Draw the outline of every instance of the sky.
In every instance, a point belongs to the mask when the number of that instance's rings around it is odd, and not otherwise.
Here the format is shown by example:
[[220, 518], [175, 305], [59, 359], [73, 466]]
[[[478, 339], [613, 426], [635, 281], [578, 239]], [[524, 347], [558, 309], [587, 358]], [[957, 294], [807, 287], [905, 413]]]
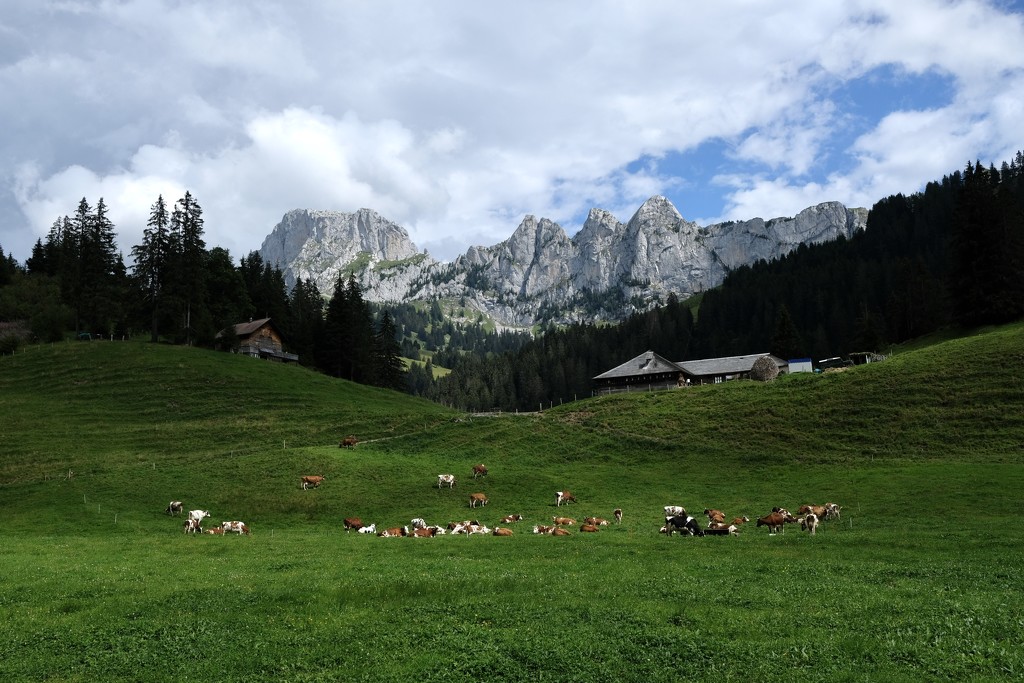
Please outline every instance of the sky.
[[790, 216], [825, 200], [866, 207], [891, 194], [914, 192], [975, 160], [1000, 165], [1024, 146], [1024, 0], [716, 0], [710, 3], [673, 0], [519, 0], [515, 2], [359, 0], [4, 0], [0, 19], [0, 248], [23, 263], [54, 221], [102, 198], [117, 229], [118, 246], [128, 260], [159, 195], [170, 205], [190, 191], [204, 211], [206, 245], [227, 248], [235, 260], [258, 248], [287, 211], [300, 208], [350, 212], [367, 207], [404, 227], [418, 248], [449, 261], [473, 245], [491, 246], [508, 238], [527, 214], [555, 220], [572, 236], [597, 206], [625, 221], [652, 195], [666, 195], [686, 219], [700, 223]]

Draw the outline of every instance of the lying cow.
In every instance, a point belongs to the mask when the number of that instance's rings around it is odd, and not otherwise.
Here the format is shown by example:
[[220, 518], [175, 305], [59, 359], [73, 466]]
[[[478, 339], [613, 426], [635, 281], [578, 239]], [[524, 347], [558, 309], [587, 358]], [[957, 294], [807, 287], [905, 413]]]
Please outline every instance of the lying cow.
[[512, 536], [514, 532], [510, 529], [506, 528], [496, 527], [491, 535], [498, 536]]
[[205, 531], [204, 533], [212, 535], [223, 535], [225, 530], [221, 527], [214, 527]]
[[736, 525], [715, 525], [717, 526], [712, 526], [704, 530], [704, 534], [710, 536], [717, 536], [738, 535], [738, 531]]
[[585, 517], [584, 524], [596, 526], [606, 526], [610, 523], [605, 519], [597, 517]]
[[376, 534], [376, 527], [375, 522], [367, 526], [362, 526], [358, 528], [358, 533], [365, 534]]
[[307, 490], [310, 488], [318, 488], [326, 477], [319, 475], [309, 475], [307, 476], [302, 476], [300, 480], [300, 485], [303, 490]]
[[378, 537], [404, 537], [409, 535], [409, 531], [408, 527], [397, 527], [395, 528], [390, 528], [383, 531], [378, 534]]
[[180, 501], [171, 501], [165, 511], [167, 514], [172, 515], [181, 514], [183, 511], [183, 503]]
[[533, 534], [551, 534], [557, 527], [553, 525], [535, 525], [533, 528]]
[[520, 521], [522, 521], [523, 517], [521, 514], [510, 514], [501, 519], [501, 523], [514, 523]]
[[576, 520], [572, 518], [556, 516], [553, 516], [553, 521], [556, 526], [567, 526], [576, 524]]
[[434, 528], [425, 527], [421, 527], [413, 528], [410, 535], [414, 538], [425, 537], [433, 537], [437, 534]]
[[746, 515], [741, 517], [737, 517], [732, 520], [731, 524], [737, 526], [738, 526], [750, 521]]
[[556, 491], [556, 507], [561, 505], [562, 503], [577, 502], [576, 497], [569, 491]]
[[716, 523], [724, 523], [725, 519], [725, 515], [722, 511], [715, 509], [704, 509], [704, 515], [708, 517], [709, 522], [709, 526]]
[[562, 527], [555, 527], [550, 533], [550, 535], [555, 536], [566, 536], [571, 535], [571, 532], [566, 529]]
[[450, 487], [448, 488], [453, 488], [456, 482], [456, 477], [452, 474], [438, 474], [437, 477], [437, 485], [439, 489], [446, 484]]
[[250, 535], [250, 530], [243, 522], [239, 521], [222, 521], [222, 527], [225, 533], [230, 532], [234, 532], [240, 535], [244, 534], [246, 535]]
[[361, 531], [364, 525], [359, 517], [355, 517], [351, 518], [345, 518], [343, 521], [343, 525], [345, 529], [346, 533], [351, 530]]
[[667, 517], [665, 526], [667, 535], [671, 536], [676, 531], [694, 536], [704, 536], [704, 531], [693, 517], [689, 516], [676, 515], [676, 516]]
[[584, 533], [595, 533], [599, 531], [599, 526], [592, 524], [584, 524], [580, 526], [579, 532]]

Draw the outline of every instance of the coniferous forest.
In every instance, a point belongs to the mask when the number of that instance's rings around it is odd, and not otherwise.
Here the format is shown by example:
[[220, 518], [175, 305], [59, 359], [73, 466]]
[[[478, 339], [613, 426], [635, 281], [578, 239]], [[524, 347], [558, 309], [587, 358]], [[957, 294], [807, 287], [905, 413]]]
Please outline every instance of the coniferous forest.
[[[1020, 152], [998, 168], [974, 162], [909, 196], [899, 194], [882, 199], [871, 208], [866, 229], [850, 239], [799, 248], [783, 258], [739, 268], [698, 301], [670, 298], [665, 306], [633, 316], [619, 325], [573, 325], [533, 334], [489, 331], [483, 318], [461, 306], [407, 304], [384, 307], [367, 303], [354, 277], [340, 277], [329, 294], [301, 279], [287, 292], [282, 272], [251, 251], [235, 265], [227, 250], [205, 245], [202, 209], [190, 192], [169, 207], [161, 195], [153, 204], [140, 243], [132, 247], [130, 268], [114, 243], [114, 228], [102, 197], [93, 207], [84, 197], [71, 215], [58, 218], [23, 265], [0, 250], [0, 352], [7, 353], [24, 343], [59, 341], [69, 336], [115, 338], [146, 336], [150, 341], [230, 348], [233, 338], [217, 333], [245, 320], [270, 316], [301, 363], [333, 376], [405, 391], [467, 410], [530, 410], [590, 395], [592, 377], [648, 349], [674, 361], [765, 352], [787, 358], [843, 356], [856, 351], [885, 352], [887, 347], [949, 326], [972, 327], [1024, 318], [1024, 155]], [[452, 370], [438, 379], [434, 368]]]

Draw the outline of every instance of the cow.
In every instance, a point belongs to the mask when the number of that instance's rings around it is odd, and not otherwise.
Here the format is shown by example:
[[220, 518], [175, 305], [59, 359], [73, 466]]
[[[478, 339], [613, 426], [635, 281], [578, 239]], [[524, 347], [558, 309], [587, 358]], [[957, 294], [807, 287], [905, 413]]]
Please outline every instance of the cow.
[[550, 535], [557, 536], [567, 536], [572, 533], [566, 529], [562, 527], [555, 527], [550, 533]]
[[434, 535], [444, 535], [447, 533], [445, 528], [437, 525], [432, 525], [425, 528], [432, 530], [434, 533]]
[[189, 512], [189, 518], [187, 519], [194, 520], [197, 522], [201, 522], [205, 518], [210, 516], [209, 511], [201, 510], [193, 510]]
[[580, 526], [579, 531], [583, 533], [594, 533], [599, 531], [599, 526], [592, 524], [584, 524]]
[[356, 529], [354, 530], [360, 531], [364, 526], [360, 518], [358, 517], [354, 517], [352, 518], [345, 518], [343, 521], [343, 525], [345, 529], [346, 533], [351, 530]]
[[666, 533], [670, 536], [676, 531], [690, 535], [697, 536], [704, 536], [704, 532], [693, 517], [689, 516], [675, 515], [666, 518]]
[[709, 526], [713, 523], [723, 523], [725, 520], [725, 516], [723, 512], [719, 510], [715, 509], [705, 509], [704, 513], [708, 518], [709, 522]]
[[362, 526], [358, 528], [358, 533], [365, 534], [376, 534], [376, 527], [375, 523], [366, 526]]
[[800, 521], [801, 529], [807, 531], [812, 535], [816, 535], [816, 531], [819, 521], [818, 517], [815, 513], [811, 512], [805, 515]]
[[352, 448], [358, 443], [358, 439], [353, 435], [348, 435], [343, 439], [339, 445], [339, 447], [344, 448]]
[[395, 528], [390, 528], [383, 531], [378, 534], [378, 537], [403, 537], [408, 536], [409, 532], [408, 527], [397, 527]]
[[585, 524], [596, 526], [606, 526], [609, 524], [607, 520], [602, 518], [594, 517], [587, 517], [583, 520]]
[[437, 477], [437, 485], [440, 490], [444, 484], [448, 484], [449, 488], [453, 488], [456, 483], [456, 479], [455, 475], [451, 474], [438, 474]]
[[781, 511], [775, 510], [771, 513], [758, 519], [756, 523], [756, 527], [764, 526], [768, 527], [769, 535], [773, 535], [781, 530], [784, 532], [784, 524], [788, 522], [795, 522], [796, 520], [783, 509]]
[[207, 529], [204, 533], [212, 535], [223, 535], [225, 530], [221, 527], [212, 527], [214, 528]]
[[424, 519], [420, 518], [414, 518], [409, 522], [413, 529], [424, 529], [428, 527]]
[[576, 525], [576, 520], [572, 518], [556, 516], [553, 516], [553, 521], [555, 525], [559, 526]]
[[447, 525], [447, 529], [453, 532], [458, 533], [457, 529], [461, 527], [467, 527], [473, 525], [477, 525], [480, 523], [476, 520], [465, 520], [461, 521], [455, 521], [451, 522]]
[[741, 517], [737, 517], [732, 520], [731, 525], [738, 526], [750, 521], [746, 515]]
[[506, 528], [496, 527], [491, 535], [498, 536], [512, 536], [514, 532], [510, 529]]
[[822, 505], [813, 505], [805, 504], [798, 507], [797, 515], [805, 515], [809, 513], [812, 513], [820, 519], [824, 517], [826, 512], [826, 506]]
[[570, 502], [577, 502], [576, 497], [569, 491], [556, 491], [556, 507], [561, 505], [563, 502], [567, 504]]
[[242, 534], [249, 535], [251, 533], [247, 525], [240, 521], [224, 521], [221, 525], [225, 533], [230, 532], [235, 532], [242, 536]]
[[688, 516], [688, 514], [682, 506], [668, 505], [663, 508], [666, 517], [679, 516]]
[[168, 514], [173, 516], [177, 514], [181, 514], [183, 511], [183, 503], [180, 501], [171, 501], [165, 510], [165, 512]]
[[514, 523], [520, 521], [522, 521], [523, 517], [521, 514], [510, 514], [501, 519], [501, 523]]
[[415, 538], [420, 537], [433, 537], [436, 533], [434, 529], [423, 526], [425, 527], [421, 527], [413, 528], [410, 535]]
[[533, 534], [551, 534], [553, 530], [558, 527], [552, 525], [548, 526], [544, 525], [535, 525], [533, 528]]
[[319, 475], [307, 475], [305, 476], [301, 476], [300, 481], [300, 486], [303, 490], [307, 490], [310, 488], [318, 488], [326, 477]]
[[469, 506], [473, 508], [477, 507], [477, 504], [484, 506], [489, 502], [485, 493], [472, 493], [469, 497]]
[[841, 506], [835, 503], [826, 503], [824, 507], [826, 508], [825, 511], [824, 519], [828, 520], [835, 519], [840, 519]]
[[479, 476], [488, 476], [488, 471], [487, 467], [483, 464], [477, 464], [472, 467], [472, 472], [474, 480]]
[[468, 535], [486, 535], [491, 533], [491, 529], [490, 529], [485, 525], [470, 525], [466, 531]]
[[738, 535], [738, 531], [736, 525], [722, 525], [718, 526], [710, 527], [704, 530], [705, 535], [721, 536], [734, 535]]
[[204, 533], [200, 525], [200, 521], [191, 518], [185, 520], [183, 525], [183, 529], [184, 533], [189, 534], [189, 533], [196, 534], [196, 533], [200, 534]]
[[617, 524], [620, 524], [622, 519], [622, 512], [621, 508], [617, 508], [613, 511], [613, 515], [615, 519]]

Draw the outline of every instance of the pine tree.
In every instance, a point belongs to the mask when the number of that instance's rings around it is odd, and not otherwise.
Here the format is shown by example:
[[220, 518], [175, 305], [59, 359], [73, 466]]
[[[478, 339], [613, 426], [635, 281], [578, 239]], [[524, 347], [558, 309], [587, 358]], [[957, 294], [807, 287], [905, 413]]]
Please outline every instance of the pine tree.
[[143, 242], [132, 248], [132, 254], [135, 261], [134, 274], [143, 288], [145, 305], [149, 308], [151, 342], [156, 343], [159, 339], [160, 318], [164, 292], [167, 285], [168, 272], [171, 256], [170, 219], [163, 197], [159, 195], [157, 201], [152, 205], [149, 219], [143, 233]]
[[804, 357], [807, 352], [800, 334], [793, 321], [787, 306], [783, 303], [779, 308], [771, 344], [771, 353], [782, 359], [792, 359]]
[[375, 385], [387, 388], [401, 390], [405, 388], [406, 382], [404, 366], [401, 356], [400, 346], [396, 337], [396, 331], [389, 312], [385, 310], [382, 315], [378, 330], [374, 340], [375, 372]]

